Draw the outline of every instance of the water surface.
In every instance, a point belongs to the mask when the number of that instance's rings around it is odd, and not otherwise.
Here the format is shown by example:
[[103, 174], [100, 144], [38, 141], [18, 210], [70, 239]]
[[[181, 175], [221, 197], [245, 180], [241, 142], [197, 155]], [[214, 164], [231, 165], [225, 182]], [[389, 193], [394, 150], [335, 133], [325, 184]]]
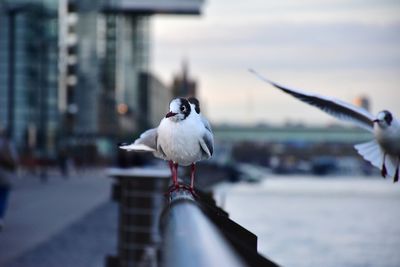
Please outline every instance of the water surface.
[[375, 177], [366, 179], [361, 177], [353, 178], [317, 178], [302, 176], [278, 177], [270, 177], [258, 184], [238, 184], [217, 189], [217, 197], [230, 214], [231, 218], [257, 235], [259, 252], [281, 265], [289, 267], [366, 267], [370, 266], [389, 267], [400, 267], [400, 184], [394, 184], [390, 181]]

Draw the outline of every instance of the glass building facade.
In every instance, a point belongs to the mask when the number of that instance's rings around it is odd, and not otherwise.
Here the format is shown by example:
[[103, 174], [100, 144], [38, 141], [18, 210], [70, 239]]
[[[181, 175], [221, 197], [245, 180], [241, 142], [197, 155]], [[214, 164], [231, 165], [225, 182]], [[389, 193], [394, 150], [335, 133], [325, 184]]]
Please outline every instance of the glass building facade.
[[171, 0], [11, 0], [0, 2], [0, 126], [7, 129], [20, 150], [28, 148], [38, 155], [51, 157], [55, 155], [59, 144], [78, 147], [83, 144], [95, 147], [105, 139], [110, 140], [122, 132], [131, 133], [140, 129], [149, 124], [147, 116], [140, 115], [148, 110], [147, 90], [150, 82], [143, 82], [144, 78], [149, 77], [149, 59], [150, 37], [149, 22], [151, 16], [160, 12], [170, 14], [199, 14], [202, 0], [187, 0], [183, 6], [181, 1]]
[[20, 148], [31, 147], [36, 147], [39, 153], [48, 150], [54, 150], [58, 119], [57, 96], [57, 81], [58, 77], [57, 62], [57, 19], [55, 5], [52, 1], [7, 1], [0, 8], [0, 55], [0, 125], [8, 130], [9, 134]]

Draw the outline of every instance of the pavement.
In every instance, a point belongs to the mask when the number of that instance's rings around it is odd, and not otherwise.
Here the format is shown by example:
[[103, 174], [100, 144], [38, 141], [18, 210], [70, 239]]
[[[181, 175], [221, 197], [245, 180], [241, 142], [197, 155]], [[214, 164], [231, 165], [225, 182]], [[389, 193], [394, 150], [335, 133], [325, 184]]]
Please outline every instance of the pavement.
[[105, 176], [105, 171], [100, 169], [91, 169], [83, 172], [75, 173], [67, 179], [63, 177], [55, 171], [50, 172], [46, 183], [41, 182], [39, 178], [32, 175], [24, 174], [17, 178], [13, 189], [10, 195], [10, 199], [5, 221], [5, 227], [0, 234], [0, 266], [8, 267], [75, 266], [104, 266], [104, 260], [107, 255], [115, 254], [116, 245], [117, 211], [116, 204], [110, 201], [111, 179]]

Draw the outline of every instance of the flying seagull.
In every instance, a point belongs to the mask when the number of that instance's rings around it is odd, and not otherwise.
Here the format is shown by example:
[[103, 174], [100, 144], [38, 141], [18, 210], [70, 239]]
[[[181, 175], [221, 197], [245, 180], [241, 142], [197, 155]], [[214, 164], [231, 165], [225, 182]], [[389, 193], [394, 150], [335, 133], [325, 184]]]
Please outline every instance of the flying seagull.
[[191, 183], [189, 189], [193, 194], [194, 190], [195, 166], [196, 162], [212, 157], [214, 144], [212, 131], [209, 123], [205, 117], [200, 113], [200, 102], [195, 98], [190, 98], [176, 98], [171, 101], [169, 107], [170, 110], [162, 120], [157, 128], [150, 129], [141, 134], [132, 144], [126, 145], [120, 145], [120, 148], [129, 151], [147, 151], [152, 152], [155, 157], [168, 161], [172, 176], [173, 184], [170, 192], [185, 186], [178, 184], [178, 165], [187, 166], [191, 165]]
[[400, 121], [393, 117], [392, 113], [386, 110], [380, 111], [376, 117], [371, 114], [366, 110], [334, 98], [322, 96], [317, 94], [307, 92], [303, 90], [293, 89], [278, 84], [264, 77], [255, 71], [251, 69], [249, 71], [263, 81], [268, 83], [286, 93], [304, 102], [316, 107], [329, 114], [339, 119], [351, 122], [360, 127], [374, 134], [375, 139], [369, 142], [356, 145], [354, 146], [360, 155], [374, 166], [380, 169], [383, 177], [389, 176], [393, 178], [396, 183], [399, 179], [400, 149]]

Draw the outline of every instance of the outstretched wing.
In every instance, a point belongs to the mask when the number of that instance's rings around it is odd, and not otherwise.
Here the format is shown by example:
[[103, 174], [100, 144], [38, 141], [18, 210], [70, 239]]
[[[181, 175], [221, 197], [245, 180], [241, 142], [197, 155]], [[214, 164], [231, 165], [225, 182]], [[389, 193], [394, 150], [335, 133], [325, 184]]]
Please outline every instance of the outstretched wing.
[[148, 147], [152, 149], [153, 150], [157, 150], [157, 141], [158, 135], [157, 128], [152, 128], [142, 133], [140, 136], [134, 143], [138, 145], [143, 145]]
[[119, 148], [129, 151], [147, 152], [152, 152], [156, 151], [147, 146], [142, 144], [137, 144], [133, 143], [131, 144], [125, 144], [119, 145]]
[[139, 138], [134, 141], [134, 143], [128, 145], [124, 145], [118, 146], [122, 149], [124, 149], [128, 151], [144, 151], [155, 152], [157, 149], [157, 128], [153, 128], [148, 130], [141, 134]]
[[153, 128], [148, 130], [141, 134], [139, 138], [134, 141], [134, 143], [125, 145], [120, 145], [119, 147], [128, 151], [147, 152], [153, 152], [153, 155], [157, 157], [162, 159], [166, 159], [166, 156], [162, 150], [161, 147], [158, 146], [157, 141], [158, 137], [157, 128]]
[[342, 120], [351, 122], [371, 132], [373, 131], [373, 122], [374, 118], [372, 114], [367, 111], [363, 109], [337, 99], [306, 92], [302, 90], [292, 89], [278, 84], [269, 80], [261, 75], [255, 71], [250, 69], [249, 71], [255, 75], [261, 80], [270, 84], [286, 93], [291, 95], [300, 100], [313, 106], [317, 107], [323, 111], [337, 118]]

